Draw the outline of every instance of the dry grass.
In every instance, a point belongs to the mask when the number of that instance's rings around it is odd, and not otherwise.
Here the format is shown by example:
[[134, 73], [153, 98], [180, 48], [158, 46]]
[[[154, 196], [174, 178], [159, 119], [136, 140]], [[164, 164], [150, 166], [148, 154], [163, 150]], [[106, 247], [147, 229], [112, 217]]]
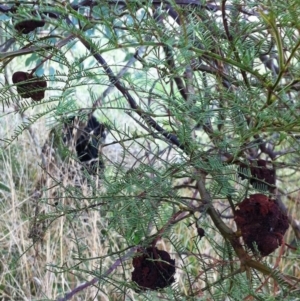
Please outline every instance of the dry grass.
[[[31, 300], [54, 299], [62, 293], [70, 290], [89, 278], [86, 274], [78, 277], [69, 273], [55, 273], [58, 269], [51, 266], [71, 267], [80, 262], [73, 257], [96, 258], [106, 255], [109, 246], [114, 247], [114, 241], [112, 237], [108, 245], [108, 238], [103, 238], [102, 230], [107, 226], [105, 220], [101, 215], [101, 210], [93, 210], [83, 211], [70, 217], [66, 215], [57, 218], [59, 209], [54, 204], [58, 200], [60, 208], [74, 208], [87, 204], [87, 200], [75, 200], [65, 196], [64, 189], [58, 187], [49, 189], [54, 183], [55, 174], [47, 175], [45, 185], [39, 186], [40, 179], [45, 175], [40, 166], [41, 160], [35, 153], [35, 146], [27, 132], [16, 142], [1, 151], [1, 181], [4, 187], [1, 191], [0, 216], [1, 269], [0, 282], [3, 288], [0, 292], [2, 300]], [[96, 295], [97, 289], [93, 287], [77, 296], [77, 300], [90, 300]], [[11, 127], [6, 123], [11, 122], [11, 115], [0, 119], [6, 131], [3, 135], [7, 136], [11, 134]], [[88, 261], [83, 260], [86, 270], [94, 270], [99, 264], [96, 259]], [[63, 187], [72, 186], [66, 174], [63, 180]], [[36, 127], [40, 127], [39, 133], [48, 133], [41, 123]], [[89, 189], [86, 184], [82, 189], [82, 193], [89, 194]], [[20, 121], [18, 116], [14, 116], [14, 126]], [[110, 259], [106, 259], [104, 267], [109, 266]], [[46, 137], [40, 136], [42, 142]], [[38, 186], [42, 190], [37, 190]], [[56, 193], [60, 193], [59, 198]]]

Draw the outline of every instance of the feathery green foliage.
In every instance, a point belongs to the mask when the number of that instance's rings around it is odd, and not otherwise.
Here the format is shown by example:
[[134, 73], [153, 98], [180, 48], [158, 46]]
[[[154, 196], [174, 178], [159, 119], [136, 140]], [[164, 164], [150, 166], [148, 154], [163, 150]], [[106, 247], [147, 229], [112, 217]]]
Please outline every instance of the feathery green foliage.
[[[278, 300], [299, 300], [299, 247], [300, 231], [297, 213], [300, 151], [299, 142], [299, 39], [297, 18], [300, 7], [299, 1], [221, 1], [217, 2], [188, 0], [114, 1], [45, 1], [0, 4], [1, 24], [0, 66], [1, 74], [0, 100], [3, 110], [1, 117], [1, 152], [0, 164], [3, 172], [0, 178], [1, 241], [5, 242], [0, 263], [1, 279], [0, 295], [3, 300], [124, 300]], [[12, 75], [20, 70], [47, 81], [47, 87], [40, 86], [37, 78], [26, 85], [13, 82]], [[175, 265], [155, 253], [155, 248], [168, 252]], [[141, 285], [132, 281], [133, 269], [140, 269]], [[254, 215], [261, 215], [261, 222], [243, 228]], [[247, 198], [253, 199], [251, 206], [243, 209], [241, 202]], [[237, 210], [249, 212], [238, 224]], [[176, 268], [176, 274], [166, 279], [167, 271]], [[23, 94], [19, 95], [17, 84], [23, 88]]]

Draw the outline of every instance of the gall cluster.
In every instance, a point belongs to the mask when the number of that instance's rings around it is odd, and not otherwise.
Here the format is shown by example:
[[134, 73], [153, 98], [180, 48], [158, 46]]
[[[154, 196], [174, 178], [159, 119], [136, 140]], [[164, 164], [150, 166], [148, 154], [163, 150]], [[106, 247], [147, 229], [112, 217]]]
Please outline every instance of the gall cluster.
[[155, 247], [149, 247], [144, 250], [138, 250], [139, 253], [142, 252], [142, 254], [133, 258], [133, 264], [134, 270], [132, 273], [132, 279], [138, 286], [140, 290], [157, 290], [162, 289], [171, 285], [175, 280], [173, 276], [175, 273], [175, 260], [171, 259], [170, 254], [163, 250], [159, 250]]
[[[250, 183], [254, 188], [258, 188], [260, 186], [265, 185], [269, 188], [274, 187], [276, 182], [276, 176], [275, 169], [267, 167], [267, 161], [262, 159], [258, 159], [258, 160], [251, 163], [250, 165], [250, 171], [251, 175], [250, 179]], [[238, 170], [238, 174], [241, 179], [247, 179], [250, 177], [244, 173], [242, 172], [249, 168], [249, 166], [248, 165], [244, 163], [240, 163], [239, 166]]]
[[18, 71], [13, 74], [12, 79], [13, 83], [16, 84], [18, 94], [23, 98], [31, 98], [35, 101], [39, 101], [43, 99], [45, 96], [45, 91], [47, 87], [47, 82], [42, 78], [34, 76], [31, 74], [26, 72], [20, 71]]
[[78, 127], [75, 116], [69, 118], [64, 125], [63, 141], [66, 145], [68, 141], [73, 141], [76, 130], [78, 132], [75, 146], [77, 155], [80, 161], [84, 163], [87, 170], [90, 174], [96, 174], [98, 170], [104, 170], [104, 163], [100, 155], [99, 150], [99, 145], [102, 144], [106, 137], [105, 130], [105, 126], [101, 123], [98, 122], [96, 118], [93, 115], [89, 117], [87, 125], [82, 129], [77, 129]]
[[289, 226], [287, 215], [283, 213], [275, 201], [262, 194], [254, 194], [243, 200], [238, 206], [238, 208], [235, 213], [235, 221], [239, 229], [240, 228], [243, 239], [246, 245], [254, 252], [258, 250], [262, 256], [266, 256], [275, 251], [283, 242], [283, 237]]
[[32, 31], [39, 27], [43, 27], [45, 25], [45, 21], [43, 20], [26, 20], [19, 22], [14, 26], [15, 30], [23, 34], [27, 34]]

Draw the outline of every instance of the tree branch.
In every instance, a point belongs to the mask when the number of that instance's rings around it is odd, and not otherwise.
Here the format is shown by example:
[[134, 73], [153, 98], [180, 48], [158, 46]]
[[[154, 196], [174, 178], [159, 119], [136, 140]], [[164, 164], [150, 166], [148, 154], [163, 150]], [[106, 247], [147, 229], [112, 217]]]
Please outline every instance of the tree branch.
[[124, 261], [130, 259], [139, 247], [140, 246], [135, 246], [130, 249], [126, 254], [119, 259], [114, 262], [111, 266], [104, 274], [99, 277], [96, 277], [89, 281], [85, 283], [80, 285], [74, 289], [63, 297], [59, 298], [55, 301], [65, 301], [70, 300], [73, 296], [90, 286], [94, 285], [103, 278], [107, 277], [110, 274]]
[[112, 84], [120, 91], [128, 102], [131, 108], [151, 127], [157, 131], [167, 139], [171, 143], [183, 150], [186, 151], [186, 146], [181, 143], [178, 139], [177, 136], [169, 132], [164, 129], [152, 118], [145, 113], [137, 104], [134, 99], [130, 94], [121, 81], [115, 76], [113, 72], [104, 59], [97, 51], [95, 47], [93, 46], [92, 41], [88, 41], [83, 37], [77, 34], [77, 37], [86, 48], [92, 53], [94, 57], [102, 66]]

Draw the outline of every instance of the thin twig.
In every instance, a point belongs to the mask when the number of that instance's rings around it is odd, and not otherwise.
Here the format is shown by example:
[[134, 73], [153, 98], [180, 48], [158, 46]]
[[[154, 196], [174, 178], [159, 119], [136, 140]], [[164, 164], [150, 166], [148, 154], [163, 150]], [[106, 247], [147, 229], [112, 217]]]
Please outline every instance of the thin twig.
[[80, 285], [67, 294], [63, 297], [62, 298], [58, 298], [57, 301], [65, 301], [69, 300], [75, 295], [81, 291], [89, 287], [90, 286], [95, 285], [97, 282], [106, 277], [110, 274], [124, 261], [130, 259], [139, 247], [140, 246], [135, 246], [130, 249], [125, 255], [115, 261], [111, 266], [104, 274], [99, 277], [96, 277], [91, 280]]
[[83, 36], [77, 35], [78, 38], [87, 49], [92, 53], [94, 57], [102, 66], [112, 84], [114, 84], [116, 88], [120, 91], [128, 102], [130, 106], [149, 126], [153, 128], [162, 135], [170, 142], [183, 150], [186, 150], [186, 147], [178, 140], [177, 136], [167, 131], [163, 128], [152, 118], [143, 111], [137, 104], [134, 99], [125, 87], [123, 83], [115, 76], [112, 70], [108, 65], [102, 56], [98, 53], [96, 48], [94, 47], [92, 43], [87, 41]]
[[[136, 52], [133, 56], [127, 63], [120, 71], [117, 75], [117, 79], [120, 79], [127, 71], [136, 61], [137, 60], [136, 57], [142, 56], [142, 55], [145, 51], [146, 47], [142, 46], [136, 51]], [[93, 104], [93, 109], [94, 111], [97, 107], [101, 106], [101, 103], [105, 97], [106, 97], [116, 88], [114, 84], [111, 83], [109, 86], [102, 94]]]

